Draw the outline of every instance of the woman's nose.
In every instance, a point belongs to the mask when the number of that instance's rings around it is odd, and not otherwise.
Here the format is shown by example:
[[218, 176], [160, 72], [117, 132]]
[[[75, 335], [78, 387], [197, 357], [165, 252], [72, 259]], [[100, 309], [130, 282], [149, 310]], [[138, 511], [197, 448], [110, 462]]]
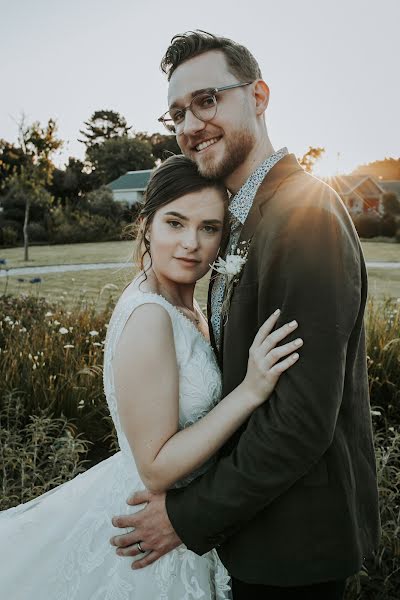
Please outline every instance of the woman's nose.
[[193, 250], [197, 249], [198, 245], [198, 239], [197, 232], [189, 232], [188, 230], [182, 239], [181, 243], [184, 249], [189, 250]]

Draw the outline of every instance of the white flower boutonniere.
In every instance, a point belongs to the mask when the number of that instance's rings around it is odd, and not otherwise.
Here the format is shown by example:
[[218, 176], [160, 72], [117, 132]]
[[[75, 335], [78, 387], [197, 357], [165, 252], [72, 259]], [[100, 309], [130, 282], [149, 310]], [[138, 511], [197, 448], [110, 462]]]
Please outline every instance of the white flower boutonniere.
[[228, 315], [233, 289], [240, 279], [241, 272], [247, 260], [248, 252], [251, 240], [246, 241], [242, 241], [235, 250], [232, 247], [232, 253], [227, 255], [225, 259], [219, 257], [210, 267], [218, 273], [224, 276], [225, 280], [225, 286], [223, 303], [221, 309], [221, 315], [225, 324]]

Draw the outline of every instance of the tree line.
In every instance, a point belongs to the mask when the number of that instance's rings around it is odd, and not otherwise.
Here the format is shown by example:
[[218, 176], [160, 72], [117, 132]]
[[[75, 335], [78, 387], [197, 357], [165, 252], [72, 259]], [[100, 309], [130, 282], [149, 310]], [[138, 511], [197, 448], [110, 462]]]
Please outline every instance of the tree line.
[[179, 149], [174, 136], [156, 133], [134, 132], [122, 115], [112, 110], [100, 110], [94, 112], [80, 130], [81, 142], [85, 147], [84, 161], [70, 156], [64, 168], [57, 168], [54, 163], [54, 156], [64, 143], [58, 136], [56, 121], [50, 118], [44, 127], [38, 121], [27, 125], [25, 117], [21, 117], [18, 126], [18, 141], [16, 145], [0, 138], [0, 245], [11, 246], [24, 242], [25, 260], [29, 258], [29, 242], [66, 243], [70, 241], [86, 241], [102, 239], [119, 239], [121, 223], [130, 221], [132, 217], [129, 206], [113, 201], [111, 191], [104, 186], [130, 170], [150, 169], [171, 153], [178, 153]]

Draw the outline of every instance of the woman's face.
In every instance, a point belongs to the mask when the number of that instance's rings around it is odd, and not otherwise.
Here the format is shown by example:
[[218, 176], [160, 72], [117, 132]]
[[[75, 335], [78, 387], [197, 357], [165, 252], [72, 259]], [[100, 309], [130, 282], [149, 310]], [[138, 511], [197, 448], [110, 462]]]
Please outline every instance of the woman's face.
[[152, 269], [158, 278], [164, 278], [180, 284], [192, 284], [204, 276], [209, 269], [209, 265], [215, 260], [221, 241], [225, 210], [224, 197], [220, 190], [213, 188], [205, 189], [187, 194], [158, 209], [146, 235], [150, 242], [150, 249], [152, 260]]

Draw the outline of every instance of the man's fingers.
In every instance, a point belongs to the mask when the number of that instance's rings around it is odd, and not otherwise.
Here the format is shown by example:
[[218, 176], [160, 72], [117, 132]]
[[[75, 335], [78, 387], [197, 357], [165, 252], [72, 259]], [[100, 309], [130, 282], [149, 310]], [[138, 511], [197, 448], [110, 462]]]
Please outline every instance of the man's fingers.
[[135, 492], [132, 496], [130, 496], [127, 500], [127, 504], [132, 505], [137, 505], [149, 502], [151, 497], [151, 493], [147, 490], [143, 490]]
[[132, 562], [132, 569], [136, 570], [147, 566], [153, 563], [161, 557], [164, 553], [157, 551], [151, 551], [149, 554], [142, 559], [134, 562], [133, 564]]
[[136, 528], [134, 531], [126, 533], [121, 535], [115, 536], [110, 539], [110, 544], [119, 547], [127, 547], [136, 543], [142, 539], [138, 530]]
[[112, 523], [114, 527], [122, 528], [137, 527], [139, 519], [139, 515], [140, 511], [137, 511], [139, 512], [133, 514], [127, 515], [123, 515], [117, 516], [112, 518]]
[[140, 545], [143, 551], [143, 552], [138, 549], [137, 542], [135, 544], [125, 547], [121, 547], [116, 550], [116, 554], [119, 556], [126, 556], [133, 557], [144, 554], [144, 552], [147, 552], [151, 549], [147, 548], [146, 549], [146, 544], [142, 541], [140, 541]]

